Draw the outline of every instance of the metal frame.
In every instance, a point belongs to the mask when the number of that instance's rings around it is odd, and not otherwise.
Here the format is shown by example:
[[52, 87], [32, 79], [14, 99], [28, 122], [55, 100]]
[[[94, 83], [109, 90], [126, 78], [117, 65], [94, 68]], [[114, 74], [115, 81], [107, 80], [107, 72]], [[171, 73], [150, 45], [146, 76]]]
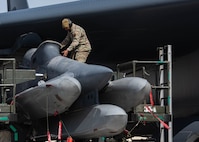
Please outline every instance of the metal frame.
[[[162, 106], [162, 107], [166, 105], [163, 100], [165, 99], [165, 97], [164, 90], [167, 89], [168, 91], [167, 97], [168, 99], [167, 108], [168, 106], [168, 115], [170, 115], [170, 121], [168, 121], [169, 128], [168, 131], [168, 135], [167, 133], [168, 139], [167, 137], [168, 142], [173, 142], [173, 120], [172, 101], [172, 46], [170, 45], [166, 45], [166, 46], [158, 48], [159, 52], [159, 61], [139, 61], [135, 60], [117, 65], [117, 78], [119, 78], [120, 72], [120, 68], [127, 66], [132, 65], [133, 75], [134, 76], [136, 76], [136, 65], [139, 64], [152, 64], [159, 65], [159, 78], [160, 76], [159, 85], [157, 86], [153, 86], [152, 84], [152, 89], [159, 89], [160, 91], [160, 106]], [[165, 129], [163, 125], [161, 123], [160, 125], [160, 142], [165, 142], [166, 137], [165, 133]], [[165, 70], [167, 70], [167, 77], [168, 79], [167, 86], [164, 85], [165, 79], [164, 81]], [[164, 59], [164, 55], [167, 54], [167, 59]], [[165, 69], [164, 65], [167, 65], [167, 69]], [[164, 52], [165, 48], [167, 51], [167, 53]]]
[[[5, 100], [6, 95], [6, 91], [3, 89], [6, 87], [13, 87], [13, 112], [15, 115], [16, 111], [15, 97], [16, 91], [16, 80], [15, 82], [16, 74], [15, 75], [16, 71], [15, 73], [16, 66], [16, 62], [15, 58], [0, 58], [0, 61], [4, 62], [2, 64], [2, 71], [3, 69], [2, 78], [2, 83], [0, 84], [2, 96], [2, 103], [6, 103]], [[12, 70], [12, 83], [7, 84], [3, 81], [5, 81], [6, 73], [6, 69], [7, 65], [8, 65], [11, 64]]]

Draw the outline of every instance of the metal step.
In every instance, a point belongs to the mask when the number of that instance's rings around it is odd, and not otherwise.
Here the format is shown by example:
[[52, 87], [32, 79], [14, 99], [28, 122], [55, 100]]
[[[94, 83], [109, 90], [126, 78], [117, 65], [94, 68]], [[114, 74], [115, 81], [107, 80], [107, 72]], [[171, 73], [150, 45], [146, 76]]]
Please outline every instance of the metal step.
[[14, 106], [12, 105], [4, 104], [0, 104], [0, 122], [7, 123], [12, 122], [16, 122], [17, 120], [17, 114], [14, 113]]

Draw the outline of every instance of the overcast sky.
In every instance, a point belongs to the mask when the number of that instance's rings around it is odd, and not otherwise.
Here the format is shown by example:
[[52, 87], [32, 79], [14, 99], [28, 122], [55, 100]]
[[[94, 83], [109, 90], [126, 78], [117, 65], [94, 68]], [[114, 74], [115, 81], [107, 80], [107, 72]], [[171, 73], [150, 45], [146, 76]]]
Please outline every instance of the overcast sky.
[[35, 7], [43, 6], [55, 4], [58, 4], [68, 2], [77, 1], [79, 0], [27, 0], [30, 8]]
[[1, 14], [2, 12], [6, 12], [7, 10], [7, 0], [0, 0], [0, 10]]
[[[54, 4], [58, 4], [68, 2], [77, 1], [79, 0], [27, 0], [29, 7], [32, 8], [42, 6], [50, 5]], [[7, 10], [7, 0], [0, 0], [0, 13], [8, 11]]]

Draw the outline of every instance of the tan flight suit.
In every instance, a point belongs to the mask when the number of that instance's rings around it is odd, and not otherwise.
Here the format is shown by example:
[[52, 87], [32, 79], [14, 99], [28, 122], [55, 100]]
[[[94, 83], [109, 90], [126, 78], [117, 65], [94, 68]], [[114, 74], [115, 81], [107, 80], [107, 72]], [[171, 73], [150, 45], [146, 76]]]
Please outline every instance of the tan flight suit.
[[70, 44], [67, 50], [70, 51], [71, 57], [73, 59], [82, 62], [86, 62], [88, 56], [91, 51], [91, 46], [86, 34], [85, 30], [81, 27], [73, 23], [70, 31], [68, 31], [67, 35], [63, 41], [60, 43], [65, 46], [68, 44]]

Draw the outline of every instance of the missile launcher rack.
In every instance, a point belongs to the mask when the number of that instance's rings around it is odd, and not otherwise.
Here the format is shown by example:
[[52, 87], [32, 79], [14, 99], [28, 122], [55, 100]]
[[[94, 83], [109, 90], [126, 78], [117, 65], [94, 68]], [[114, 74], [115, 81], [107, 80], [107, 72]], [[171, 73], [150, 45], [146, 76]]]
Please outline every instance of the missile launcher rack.
[[[1, 91], [1, 96], [0, 113], [0, 122], [3, 123], [9, 123], [13, 121], [13, 122], [17, 121], [17, 117], [15, 105], [15, 96], [12, 97], [12, 104], [8, 104], [6, 101], [8, 97], [8, 93], [9, 91], [9, 94], [12, 89], [12, 93], [10, 94], [15, 94], [16, 87], [15, 78], [15, 59], [11, 58], [1, 58], [0, 60], [1, 64], [1, 68], [0, 72], [1, 76], [1, 85], [0, 83]], [[9, 77], [12, 78], [9, 83], [5, 81], [6, 79], [6, 74], [7, 74], [6, 70], [7, 66], [11, 66], [12, 70], [11, 74], [9, 74]]]
[[[147, 79], [151, 85], [151, 91], [150, 95], [152, 95], [152, 98], [148, 97], [144, 102], [133, 109], [132, 112], [129, 117], [129, 123], [135, 122], [139, 122], [141, 121], [146, 123], [157, 122], [158, 124], [160, 134], [159, 137], [159, 142], [173, 142], [173, 129], [172, 125], [173, 120], [172, 107], [172, 58], [171, 49], [172, 51], [171, 45], [167, 45], [163, 47], [158, 47], [159, 55], [159, 60], [157, 61], [139, 61], [135, 60], [117, 65], [116, 79], [118, 79], [122, 77], [127, 77], [131, 76], [136, 77], [141, 77]], [[151, 103], [152, 100], [154, 100], [154, 104]]]
[[16, 69], [16, 62], [15, 58], [0, 58], [0, 87], [1, 91], [0, 100], [0, 138], [1, 136], [0, 142], [7, 141], [7, 142], [16, 141], [20, 141], [18, 135], [18, 130], [14, 127], [16, 126], [14, 125], [18, 123], [18, 117], [16, 111], [15, 95], [16, 93], [16, 84], [19, 83], [30, 80], [35, 79], [35, 70], [28, 70]]

